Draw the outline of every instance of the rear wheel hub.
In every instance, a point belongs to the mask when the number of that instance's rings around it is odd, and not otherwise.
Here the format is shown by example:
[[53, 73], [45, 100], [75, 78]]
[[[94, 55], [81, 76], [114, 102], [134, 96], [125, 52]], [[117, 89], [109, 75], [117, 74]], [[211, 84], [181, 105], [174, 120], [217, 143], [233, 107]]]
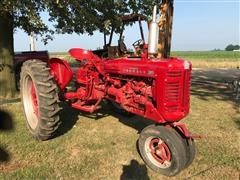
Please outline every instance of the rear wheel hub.
[[31, 128], [34, 129], [37, 127], [39, 116], [39, 110], [37, 93], [36, 88], [32, 79], [28, 74], [24, 80], [22, 90], [23, 102], [24, 108], [27, 118], [28, 123]]

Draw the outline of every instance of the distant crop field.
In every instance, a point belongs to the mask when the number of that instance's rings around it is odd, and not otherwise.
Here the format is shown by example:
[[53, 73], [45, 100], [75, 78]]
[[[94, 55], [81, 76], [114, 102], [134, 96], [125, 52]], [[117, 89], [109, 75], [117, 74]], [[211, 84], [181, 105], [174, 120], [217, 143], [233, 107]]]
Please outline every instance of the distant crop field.
[[171, 53], [172, 56], [182, 58], [191, 61], [193, 65], [193, 68], [235, 68], [240, 67], [240, 52], [226, 51], [175, 51]]
[[236, 61], [240, 59], [240, 52], [228, 51], [173, 51], [171, 55], [173, 56], [185, 58], [189, 58], [191, 60], [206, 60], [211, 59], [217, 61], [231, 60]]
[[[240, 52], [226, 51], [172, 51], [171, 56], [180, 58], [191, 61], [193, 65], [193, 68], [235, 68], [240, 67]], [[55, 52], [50, 54], [51, 57], [60, 57], [65, 59], [70, 62], [72, 66], [77, 66], [77, 64], [71, 56], [66, 52]]]

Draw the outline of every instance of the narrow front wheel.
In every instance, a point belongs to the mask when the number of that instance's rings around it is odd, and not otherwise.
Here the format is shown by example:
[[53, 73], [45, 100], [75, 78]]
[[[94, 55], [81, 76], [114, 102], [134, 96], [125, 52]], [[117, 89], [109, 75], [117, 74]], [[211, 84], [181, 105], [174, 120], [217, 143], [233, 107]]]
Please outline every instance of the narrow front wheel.
[[148, 167], [157, 172], [164, 175], [168, 176], [172, 176], [178, 173], [184, 168], [187, 161], [186, 152], [185, 148], [182, 142], [171, 127], [169, 128], [162, 126], [151, 125], [145, 128], [144, 128], [140, 135], [138, 142], [139, 151], [143, 159], [148, 166]]

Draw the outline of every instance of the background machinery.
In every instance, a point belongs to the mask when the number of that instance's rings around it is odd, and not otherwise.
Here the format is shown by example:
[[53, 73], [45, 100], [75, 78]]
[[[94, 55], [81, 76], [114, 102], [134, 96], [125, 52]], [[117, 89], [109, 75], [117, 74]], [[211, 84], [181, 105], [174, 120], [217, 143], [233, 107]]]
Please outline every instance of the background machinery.
[[[185, 124], [179, 121], [189, 114], [190, 97], [191, 63], [187, 61], [169, 56], [171, 44], [172, 19], [173, 11], [173, 0], [162, 0], [160, 4], [154, 4], [152, 21], [149, 24], [149, 32], [148, 43], [142, 38], [134, 43], [134, 48], [140, 51], [134, 55], [128, 54], [122, 55], [114, 58], [107, 55], [106, 57], [99, 55], [97, 51], [90, 51], [79, 48], [74, 48], [69, 50], [70, 55], [80, 63], [78, 67], [74, 73], [67, 61], [57, 58], [52, 58], [46, 61], [40, 59], [28, 60], [23, 63], [21, 70], [21, 96], [26, 117], [28, 128], [33, 136], [40, 140], [46, 140], [52, 138], [58, 128], [61, 121], [59, 114], [60, 109], [59, 105], [59, 101], [67, 101], [74, 108], [91, 113], [99, 109], [102, 101], [105, 100], [112, 102], [119, 108], [130, 113], [144, 117], [152, 121], [153, 124], [144, 128], [141, 133], [138, 142], [138, 146], [140, 154], [145, 163], [153, 170], [164, 175], [169, 176], [175, 175], [192, 163], [195, 155], [195, 147], [193, 137], [189, 132]], [[70, 81], [75, 81], [75, 90], [67, 90]]]

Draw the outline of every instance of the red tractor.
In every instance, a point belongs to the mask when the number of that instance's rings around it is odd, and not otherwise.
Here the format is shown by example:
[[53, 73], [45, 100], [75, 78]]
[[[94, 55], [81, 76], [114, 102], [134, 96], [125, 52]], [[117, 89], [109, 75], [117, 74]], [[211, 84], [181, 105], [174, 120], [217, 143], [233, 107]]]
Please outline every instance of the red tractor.
[[[113, 58], [109, 57], [105, 58], [99, 56], [90, 51], [78, 48], [69, 49], [69, 54], [79, 62], [79, 66], [74, 73], [67, 61], [57, 58], [51, 58], [47, 62], [37, 59], [24, 62], [21, 69], [21, 96], [25, 112], [28, 127], [32, 135], [39, 140], [46, 140], [52, 137], [60, 125], [59, 110], [60, 112], [59, 101], [68, 101], [72, 108], [91, 113], [99, 109], [102, 101], [107, 100], [113, 103], [115, 107], [130, 113], [144, 117], [156, 123], [143, 129], [138, 140], [138, 146], [140, 154], [145, 163], [153, 170], [164, 175], [169, 176], [175, 175], [191, 164], [195, 155], [195, 148], [194, 141], [185, 124], [178, 122], [189, 114], [190, 97], [191, 63], [181, 59], [169, 57], [171, 37], [173, 2], [172, 0], [163, 0], [160, 5], [154, 5], [153, 14], [153, 19], [149, 26], [149, 33], [148, 44], [143, 40], [139, 40], [136, 44], [139, 56], [126, 54], [117, 58]], [[74, 78], [76, 86], [74, 91], [70, 91], [66, 88]], [[156, 21], [159, 8], [160, 22]]]

